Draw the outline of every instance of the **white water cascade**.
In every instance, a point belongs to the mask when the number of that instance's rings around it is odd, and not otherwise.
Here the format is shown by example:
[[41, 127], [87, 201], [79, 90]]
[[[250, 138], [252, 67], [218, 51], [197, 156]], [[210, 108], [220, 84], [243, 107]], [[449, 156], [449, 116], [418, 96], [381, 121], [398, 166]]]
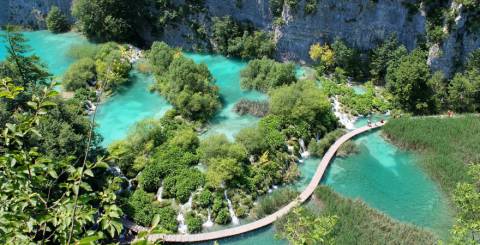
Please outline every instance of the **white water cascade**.
[[308, 158], [310, 154], [308, 151], [308, 150], [305, 145], [304, 141], [301, 137], [299, 140], [300, 150], [300, 154], [304, 160], [305, 159]]
[[185, 216], [184, 214], [190, 210], [192, 205], [193, 196], [191, 195], [186, 203], [182, 205], [180, 205], [180, 210], [177, 216], [177, 221], [179, 222], [179, 226], [178, 229], [179, 233], [185, 234], [188, 232], [188, 228], [186, 224], [185, 223]]
[[156, 195], [157, 201], [161, 202], [162, 200], [162, 198], [163, 186], [159, 187], [159, 188]]
[[213, 227], [212, 226], [214, 225], [213, 222], [211, 218], [211, 212], [209, 208], [208, 210], [208, 217], [206, 222], [201, 225], [205, 228]]
[[228, 197], [226, 189], [224, 192], [224, 195], [227, 201], [229, 211], [231, 218], [232, 224], [236, 225], [239, 224], [239, 220], [237, 216], [235, 214], [231, 200]]
[[[129, 191], [131, 190], [133, 185], [132, 184], [132, 180], [129, 179], [125, 176], [124, 176], [122, 172], [118, 166], [113, 166], [115, 167], [109, 167], [108, 170], [110, 172], [114, 175], [121, 178], [121, 179], [126, 181], [128, 184], [126, 190]], [[121, 189], [120, 192], [122, 191]]]
[[345, 128], [349, 129], [350, 130], [355, 129], [355, 128], [354, 124], [357, 118], [355, 117], [353, 117], [343, 112], [342, 113], [342, 108], [340, 103], [336, 97], [333, 98], [333, 103], [332, 103], [335, 116], [339, 119], [340, 123], [345, 126]]

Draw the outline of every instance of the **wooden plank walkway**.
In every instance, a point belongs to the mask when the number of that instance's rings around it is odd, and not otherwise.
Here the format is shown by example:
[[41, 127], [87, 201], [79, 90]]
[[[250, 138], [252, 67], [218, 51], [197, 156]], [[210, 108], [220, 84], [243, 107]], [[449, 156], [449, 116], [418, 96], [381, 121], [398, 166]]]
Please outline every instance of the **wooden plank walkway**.
[[[291, 209], [299, 205], [307, 200], [312, 195], [326, 171], [333, 157], [341, 145], [352, 138], [367, 131], [381, 127], [387, 122], [381, 123], [379, 122], [370, 126], [366, 126], [354, 130], [347, 133], [338, 139], [329, 149], [323, 157], [311, 181], [305, 190], [293, 201], [284, 207], [272, 214], [256, 221], [246, 224], [218, 231], [195, 234], [153, 234], [149, 236], [149, 240], [154, 241], [176, 242], [181, 243], [196, 242], [220, 239], [245, 233], [264, 227], [271, 224], [281, 217], [289, 213]], [[138, 232], [147, 230], [147, 228], [138, 225], [126, 220], [123, 224], [128, 228]]]

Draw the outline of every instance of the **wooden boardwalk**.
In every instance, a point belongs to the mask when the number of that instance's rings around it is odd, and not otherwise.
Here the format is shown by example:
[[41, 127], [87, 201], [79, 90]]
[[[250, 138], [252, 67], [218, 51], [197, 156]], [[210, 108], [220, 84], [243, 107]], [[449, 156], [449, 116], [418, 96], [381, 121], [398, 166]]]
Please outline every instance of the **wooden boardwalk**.
[[[256, 221], [246, 224], [218, 231], [195, 234], [153, 234], [149, 236], [149, 240], [154, 241], [176, 242], [181, 243], [196, 242], [220, 239], [245, 233], [264, 227], [271, 224], [281, 217], [289, 213], [291, 209], [299, 205], [307, 200], [312, 195], [326, 171], [333, 157], [341, 145], [352, 138], [367, 131], [381, 127], [385, 124], [379, 122], [371, 126], [366, 126], [354, 130], [347, 133], [338, 139], [329, 149], [323, 157], [311, 181], [305, 190], [293, 201], [284, 207], [272, 214]], [[129, 221], [125, 221], [124, 225], [128, 228], [137, 232], [147, 230], [147, 228], [136, 225]]]

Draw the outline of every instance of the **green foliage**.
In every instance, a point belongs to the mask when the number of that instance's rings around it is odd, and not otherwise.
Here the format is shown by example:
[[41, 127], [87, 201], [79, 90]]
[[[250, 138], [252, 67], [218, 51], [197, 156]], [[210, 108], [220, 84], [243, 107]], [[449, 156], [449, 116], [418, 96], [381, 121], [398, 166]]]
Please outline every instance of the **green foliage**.
[[177, 229], [176, 212], [173, 208], [169, 206], [163, 207], [159, 203], [154, 201], [155, 199], [153, 194], [147, 193], [140, 189], [138, 189], [129, 196], [124, 209], [129, 216], [133, 218], [135, 222], [141, 225], [145, 226], [149, 226], [152, 222], [156, 214], [160, 217], [159, 226], [160, 227], [170, 232], [175, 232]]
[[480, 70], [473, 69], [462, 74], [458, 72], [450, 82], [448, 86], [448, 100], [449, 106], [453, 109], [458, 112], [475, 112], [480, 110]]
[[455, 118], [403, 118], [390, 120], [383, 129], [386, 135], [395, 142], [410, 149], [421, 151], [422, 155], [421, 163], [433, 178], [438, 181], [441, 187], [448, 193], [452, 193], [456, 185], [461, 182], [471, 183], [471, 180], [467, 174], [467, 164], [471, 162], [476, 162], [480, 161], [480, 147], [476, 142], [480, 141], [478, 131], [480, 128], [480, 121], [475, 115]]
[[267, 196], [260, 200], [259, 204], [254, 208], [254, 213], [257, 218], [262, 218], [266, 216], [275, 212], [298, 197], [299, 192], [294, 190], [290, 188], [284, 188], [282, 189], [276, 190]]
[[267, 151], [271, 152], [275, 152], [279, 150], [283, 150], [285, 147], [285, 139], [284, 135], [280, 131], [282, 126], [279, 117], [273, 116], [267, 116], [260, 121], [258, 127], [248, 128], [242, 129], [236, 136], [236, 141], [242, 144], [247, 149], [248, 153], [253, 154], [260, 155]]
[[305, 15], [312, 15], [316, 13], [317, 9], [317, 0], [306, 0], [306, 2], [304, 8]]
[[60, 33], [68, 31], [70, 27], [67, 18], [60, 10], [57, 6], [52, 6], [47, 16], [46, 21], [47, 26], [48, 30], [49, 30], [54, 33]]
[[96, 41], [134, 41], [138, 35], [136, 31], [140, 26], [141, 24], [142, 15], [148, 12], [146, 8], [146, 2], [142, 0], [138, 1], [118, 0], [112, 0], [108, 1], [104, 0], [77, 0], [73, 2], [72, 9], [72, 15], [77, 19], [79, 28], [87, 37]]
[[75, 44], [71, 46], [67, 53], [67, 56], [73, 59], [77, 59], [88, 58], [95, 59], [95, 57], [101, 45], [93, 44], [90, 43], [86, 44]]
[[212, 160], [216, 158], [229, 158], [234, 159], [240, 162], [245, 161], [247, 157], [247, 151], [243, 145], [236, 143], [232, 143], [223, 135], [214, 135], [206, 138], [202, 140], [200, 146], [197, 151], [200, 158], [203, 163], [209, 165]]
[[293, 63], [289, 63], [283, 64], [267, 58], [263, 58], [261, 59], [256, 59], [249, 62], [247, 67], [241, 71], [241, 85], [242, 89], [246, 89], [250, 90], [253, 89], [265, 92], [269, 91], [271, 89], [284, 85], [288, 85], [292, 83], [296, 82], [295, 71], [295, 66]]
[[[6, 105], [5, 112], [11, 116], [3, 122], [0, 143], [2, 154], [0, 158], [0, 183], [1, 188], [0, 199], [3, 203], [0, 213], [0, 244], [32, 244], [43, 243], [64, 244], [87, 240], [94, 241], [116, 237], [122, 229], [120, 218], [123, 212], [115, 205], [116, 199], [115, 193], [118, 189], [118, 180], [106, 175], [105, 169], [106, 164], [100, 159], [91, 163], [89, 157], [81, 157], [87, 147], [95, 147], [95, 139], [89, 144], [80, 143], [77, 147], [83, 149], [70, 152], [55, 148], [55, 144], [60, 146], [66, 142], [85, 139], [91, 130], [88, 123], [71, 106], [73, 101], [61, 102], [56, 98], [57, 94], [53, 89], [55, 82], [48, 87], [41, 84], [48, 78], [48, 74], [41, 67], [37, 58], [25, 56], [28, 47], [24, 44], [25, 40], [21, 34], [11, 33], [7, 30], [6, 37], [11, 45], [7, 49], [9, 56], [0, 73], [0, 94], [1, 104]], [[64, 139], [56, 143], [52, 142], [53, 129], [48, 127], [50, 123], [60, 125], [62, 130], [71, 131], [66, 133], [78, 134], [77, 137]], [[63, 132], [61, 136], [74, 137]], [[4, 75], [11, 74], [12, 79]], [[98, 178], [104, 179], [103, 184]]]
[[331, 217], [334, 216], [338, 217], [336, 224], [331, 233], [335, 240], [336, 244], [433, 244], [437, 244], [436, 238], [429, 232], [411, 225], [401, 223], [371, 208], [366, 204], [359, 200], [353, 200], [341, 197], [328, 187], [324, 186], [319, 186], [315, 191], [315, 197], [321, 200], [321, 216]]
[[393, 64], [389, 66], [386, 78], [387, 82], [387, 87], [393, 95], [394, 102], [396, 106], [409, 112], [416, 114], [425, 114], [438, 111], [433, 100], [431, 99], [434, 94], [433, 88], [429, 85], [428, 81], [431, 76], [430, 69], [426, 62], [426, 52], [417, 49], [410, 54], [400, 58], [397, 64]]
[[298, 207], [293, 209], [290, 213], [280, 219], [276, 227], [278, 236], [289, 241], [290, 243], [295, 245], [314, 244], [336, 244], [333, 235], [333, 231], [339, 219], [337, 216], [320, 216], [316, 214], [311, 210], [302, 207]]
[[228, 224], [230, 222], [231, 218], [229, 212], [227, 208], [222, 208], [217, 214], [215, 218], [215, 223], [220, 224]]
[[153, 88], [161, 93], [175, 108], [177, 112], [185, 118], [191, 120], [197, 120], [201, 122], [205, 122], [214, 115], [221, 106], [218, 89], [213, 83], [213, 78], [205, 64], [196, 64], [191, 60], [169, 48], [164, 44], [160, 43], [156, 43], [148, 56], [154, 72], [157, 83]]
[[404, 46], [399, 44], [396, 37], [393, 36], [383, 42], [377, 47], [373, 51], [371, 56], [370, 67], [370, 73], [372, 80], [375, 84], [384, 84], [384, 80], [387, 73], [387, 68], [391, 65], [396, 63], [403, 56], [407, 55], [408, 51]]
[[228, 158], [214, 158], [209, 161], [209, 166], [206, 175], [207, 186], [209, 186], [218, 189], [222, 188], [224, 186], [229, 186], [233, 184], [233, 182], [237, 181], [244, 175], [244, 170], [241, 164], [236, 159]]
[[381, 113], [385, 113], [393, 108], [390, 102], [390, 95], [383, 90], [374, 88], [376, 87], [370, 82], [362, 84], [366, 91], [362, 94], [358, 94], [352, 87], [348, 85], [346, 79], [337, 76], [333, 80], [325, 78], [321, 78], [322, 86], [322, 90], [326, 92], [330, 98], [336, 96], [341, 104], [344, 111], [352, 115], [358, 116], [359, 115], [367, 115], [376, 112]]
[[252, 24], [248, 23], [241, 23], [236, 21], [229, 16], [217, 17], [212, 18], [213, 23], [212, 28], [212, 40], [214, 48], [217, 52], [225, 55], [239, 57], [245, 59], [268, 57], [272, 56], [275, 49], [275, 45], [270, 35], [262, 31], [256, 31]]
[[452, 230], [452, 244], [477, 244], [480, 238], [480, 168], [480, 164], [470, 164], [468, 173], [473, 180], [473, 183], [458, 183], [455, 190], [453, 199], [458, 208], [458, 214], [457, 221]]
[[197, 233], [202, 231], [202, 225], [203, 223], [201, 217], [200, 217], [196, 215], [192, 212], [188, 212], [185, 219], [185, 222], [188, 228], [189, 233]]
[[168, 175], [163, 182], [164, 191], [163, 195], [168, 198], [173, 197], [183, 203], [187, 202], [192, 192], [201, 186], [203, 186], [205, 182], [205, 178], [203, 174], [199, 170], [190, 168], [184, 168], [177, 171], [173, 174]]
[[331, 46], [334, 54], [334, 58], [335, 66], [341, 68], [345, 70], [347, 76], [355, 78], [358, 80], [362, 80], [366, 75], [367, 71], [364, 71], [367, 66], [360, 58], [360, 52], [357, 50], [346, 45], [345, 42], [337, 38]]
[[270, 108], [270, 113], [279, 117], [284, 129], [288, 128], [288, 135], [298, 137], [316, 136], [316, 134], [323, 135], [337, 127], [337, 121], [331, 110], [331, 106], [329, 100], [320, 88], [312, 81], [298, 81], [300, 82], [287, 86], [281, 87], [270, 92], [269, 102]]
[[197, 194], [193, 197], [193, 201], [194, 205], [197, 205], [202, 208], [206, 208], [212, 204], [213, 200], [213, 196], [212, 192], [206, 189]]
[[68, 91], [75, 91], [82, 88], [86, 88], [89, 84], [93, 84], [96, 80], [96, 73], [95, 60], [88, 58], [84, 58], [77, 61], [71, 65], [65, 73], [62, 83], [64, 89]]
[[337, 130], [327, 133], [323, 138], [318, 141], [317, 141], [313, 139], [311, 140], [308, 146], [309, 153], [314, 157], [323, 157], [323, 156], [333, 143], [344, 134], [345, 134], [345, 131], [341, 129], [337, 129]]

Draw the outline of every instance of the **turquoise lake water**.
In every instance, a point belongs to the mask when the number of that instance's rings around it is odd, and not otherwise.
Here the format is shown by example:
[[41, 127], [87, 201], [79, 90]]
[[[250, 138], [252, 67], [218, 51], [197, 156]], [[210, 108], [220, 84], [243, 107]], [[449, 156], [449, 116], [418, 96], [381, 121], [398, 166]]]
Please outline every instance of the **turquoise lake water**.
[[[323, 182], [345, 196], [364, 200], [368, 205], [377, 209], [396, 219], [432, 229], [438, 234], [444, 233], [452, 220], [446, 201], [437, 187], [416, 164], [416, 156], [399, 149], [384, 140], [378, 131], [358, 137], [354, 141], [361, 149], [359, 154], [344, 159], [338, 158], [334, 160]], [[152, 77], [132, 71], [133, 84], [109, 99], [99, 109], [97, 117], [99, 126], [98, 132], [105, 137], [104, 145], [121, 138], [135, 122], [147, 117], [158, 117], [171, 107], [160, 96], [148, 92], [148, 86], [153, 82]], [[239, 72], [247, 64], [243, 61], [228, 59], [222, 56], [186, 53], [189, 57], [200, 63], [206, 63], [215, 78], [221, 94], [224, 98], [224, 107], [211, 123], [211, 127], [207, 134], [224, 133], [231, 139], [240, 129], [257, 124], [258, 119], [250, 116], [238, 116], [230, 110], [236, 102], [242, 98], [262, 100], [267, 98], [266, 95], [256, 92], [244, 92], [239, 89]], [[65, 55], [71, 45], [86, 42], [81, 36], [72, 33], [53, 35], [46, 31], [25, 33], [35, 52], [46, 63], [53, 74], [61, 75], [72, 61]], [[263, 229], [232, 238], [220, 240], [220, 244], [286, 244], [286, 242], [274, 239], [274, 229], [270, 226]], [[299, 189], [304, 189], [315, 172], [319, 159], [309, 159], [300, 166], [303, 178], [295, 185]], [[0, 46], [0, 59], [5, 58], [5, 50]], [[367, 121], [361, 120], [357, 125], [364, 125]]]
[[[41, 58], [42, 62], [47, 65], [50, 72], [55, 76], [63, 74], [68, 67], [74, 60], [67, 56], [68, 51], [72, 45], [84, 44], [88, 42], [84, 37], [76, 33], [67, 33], [55, 35], [47, 31], [37, 31], [35, 32], [25, 32], [24, 35], [28, 40], [27, 44], [32, 47], [32, 52]], [[7, 56], [6, 52], [5, 45], [0, 45], [0, 60], [3, 60]], [[2, 39], [0, 43], [4, 43]]]

